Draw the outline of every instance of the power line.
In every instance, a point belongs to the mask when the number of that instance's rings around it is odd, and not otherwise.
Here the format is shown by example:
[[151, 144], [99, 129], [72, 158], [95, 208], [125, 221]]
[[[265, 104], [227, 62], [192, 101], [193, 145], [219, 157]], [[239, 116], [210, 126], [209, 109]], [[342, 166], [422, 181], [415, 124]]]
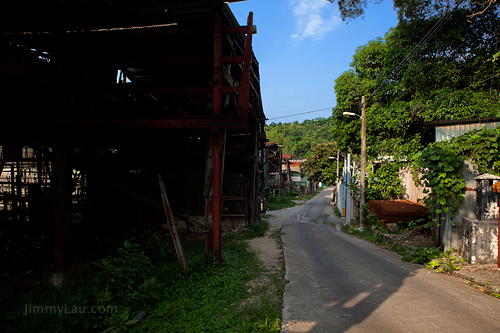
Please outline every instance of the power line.
[[278, 117], [266, 119], [268, 120], [272, 120], [284, 118], [300, 115], [311, 113], [322, 111], [329, 110], [333, 109], [333, 107], [328, 107], [330, 108], [327, 108], [316, 110], [304, 112], [290, 115]]
[[367, 103], [377, 92], [381, 88], [394, 76], [392, 75], [398, 74], [406, 63], [407, 63], [416, 52], [429, 42], [429, 41], [442, 27], [450, 18], [455, 8], [459, 8], [466, 1], [461, 1], [463, 2], [457, 3], [452, 9], [448, 8], [434, 25], [419, 42], [396, 67], [388, 77], [382, 81], [382, 82], [375, 90], [366, 100]]

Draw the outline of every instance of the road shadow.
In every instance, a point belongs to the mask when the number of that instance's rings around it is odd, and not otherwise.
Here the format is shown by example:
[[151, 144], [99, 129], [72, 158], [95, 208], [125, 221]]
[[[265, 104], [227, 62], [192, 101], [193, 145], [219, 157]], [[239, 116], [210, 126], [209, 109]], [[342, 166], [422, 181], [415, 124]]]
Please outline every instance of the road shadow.
[[[385, 302], [396, 294], [407, 278], [414, 276], [419, 268], [414, 265], [402, 263], [400, 257], [365, 241], [343, 233], [330, 226], [311, 223], [304, 221], [289, 221], [284, 225], [282, 238], [285, 246], [286, 278], [291, 282], [286, 286], [283, 316], [283, 332], [345, 332], [362, 323], [376, 311]], [[390, 307], [397, 307], [381, 311], [389, 316], [398, 314], [397, 304], [404, 301], [391, 302]], [[384, 320], [374, 319], [374, 324]], [[377, 331], [374, 327], [368, 331]], [[382, 331], [385, 325], [381, 325]]]

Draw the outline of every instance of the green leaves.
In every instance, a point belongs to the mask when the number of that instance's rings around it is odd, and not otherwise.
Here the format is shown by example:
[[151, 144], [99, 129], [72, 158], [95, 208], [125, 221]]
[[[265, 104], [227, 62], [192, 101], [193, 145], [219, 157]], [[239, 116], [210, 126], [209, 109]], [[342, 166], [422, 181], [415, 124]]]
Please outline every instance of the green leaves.
[[[367, 156], [375, 158], [383, 155], [407, 158], [423, 148], [420, 138], [423, 121], [496, 116], [500, 107], [500, 81], [492, 77], [499, 72], [496, 64], [491, 59], [498, 59], [497, 42], [500, 34], [494, 26], [500, 26], [497, 3], [492, 4], [491, 10], [470, 20], [468, 16], [477, 4], [467, 3], [471, 8], [456, 8], [441, 28], [441, 32], [421, 48], [414, 49], [422, 40], [427, 32], [438, 23], [441, 17], [438, 10], [443, 4], [435, 1], [427, 3], [411, 2], [404, 0], [394, 4], [402, 10], [399, 24], [385, 35], [357, 48], [351, 63], [351, 69], [341, 74], [335, 81], [336, 106], [333, 112], [335, 123], [333, 134], [340, 150], [357, 154], [360, 150], [360, 123], [358, 118], [341, 116], [343, 112], [360, 110], [361, 95], [368, 96], [367, 103]], [[498, 143], [494, 137], [485, 140], [482, 168], [484, 164], [493, 163], [498, 152]], [[472, 144], [468, 141], [463, 149], [472, 149]], [[440, 161], [442, 156], [431, 156], [434, 161]], [[403, 64], [411, 51], [411, 60]], [[448, 167], [444, 172], [452, 172]]]
[[392, 162], [382, 162], [379, 166], [374, 174], [370, 175], [366, 180], [366, 196], [367, 200], [394, 199], [400, 199], [404, 193], [404, 189], [402, 181], [399, 177], [399, 171], [402, 166], [402, 163]]
[[308, 179], [314, 181], [320, 181], [329, 184], [333, 184], [336, 179], [336, 173], [337, 163], [336, 159], [330, 159], [329, 157], [337, 157], [337, 150], [336, 143], [331, 142], [329, 143], [324, 143], [314, 146], [311, 150], [311, 157], [305, 162], [301, 164], [301, 172], [305, 174]]
[[[464, 200], [462, 192], [465, 187], [464, 177], [461, 173], [461, 169], [463, 162], [462, 158], [448, 145], [444, 142], [439, 142], [430, 145], [422, 151], [417, 161], [418, 165], [421, 169], [423, 179], [427, 187], [431, 187], [431, 191], [428, 197], [424, 199], [426, 206], [431, 214], [435, 213], [439, 214], [443, 212], [453, 214], [459, 207], [458, 203]], [[441, 209], [437, 209], [436, 205], [440, 205]]]
[[282, 149], [283, 153], [290, 154], [295, 158], [312, 157], [311, 148], [321, 143], [327, 143], [333, 141], [332, 132], [334, 119], [330, 117], [328, 118], [320, 118], [311, 120], [306, 120], [299, 124], [298, 122], [290, 123], [272, 123], [266, 126], [265, 129], [266, 135], [269, 141], [283, 145]]

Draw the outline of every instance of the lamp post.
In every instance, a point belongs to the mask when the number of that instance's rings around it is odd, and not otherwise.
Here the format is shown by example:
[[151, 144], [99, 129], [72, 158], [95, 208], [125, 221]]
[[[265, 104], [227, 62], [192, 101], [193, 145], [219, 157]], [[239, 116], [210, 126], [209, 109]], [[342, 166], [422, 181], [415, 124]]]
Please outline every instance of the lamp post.
[[363, 223], [362, 222], [364, 218], [363, 210], [362, 208], [365, 203], [365, 179], [366, 157], [366, 119], [365, 115], [366, 111], [365, 104], [365, 96], [362, 96], [362, 102], [361, 115], [353, 112], [344, 112], [342, 116], [356, 116], [360, 117], [361, 121], [361, 157], [360, 174], [361, 172], [360, 179], [360, 215], [359, 226], [362, 227]]

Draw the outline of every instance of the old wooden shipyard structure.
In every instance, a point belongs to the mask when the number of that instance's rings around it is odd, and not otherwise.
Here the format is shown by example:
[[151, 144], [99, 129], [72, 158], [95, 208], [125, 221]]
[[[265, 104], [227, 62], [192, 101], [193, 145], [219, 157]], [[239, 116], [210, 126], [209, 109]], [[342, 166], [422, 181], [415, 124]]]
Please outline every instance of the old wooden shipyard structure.
[[[85, 259], [89, 248], [103, 246], [108, 238], [120, 234], [131, 238], [145, 228], [167, 223], [160, 191], [159, 174], [163, 179], [170, 208], [181, 233], [205, 233], [212, 253], [220, 261], [222, 228], [257, 222], [264, 198], [265, 116], [263, 112], [260, 88], [259, 65], [252, 50], [252, 37], [256, 32], [251, 12], [245, 25], [239, 24], [227, 4], [235, 1], [205, 0], [58, 0], [38, 1], [7, 2], [0, 13], [0, 74], [3, 80], [0, 177], [1, 184], [0, 207], [0, 253], [3, 271], [14, 270], [25, 262], [34, 270], [38, 264], [49, 262], [55, 274], [64, 272], [75, 256]], [[85, 251], [79, 244], [88, 244]]]

